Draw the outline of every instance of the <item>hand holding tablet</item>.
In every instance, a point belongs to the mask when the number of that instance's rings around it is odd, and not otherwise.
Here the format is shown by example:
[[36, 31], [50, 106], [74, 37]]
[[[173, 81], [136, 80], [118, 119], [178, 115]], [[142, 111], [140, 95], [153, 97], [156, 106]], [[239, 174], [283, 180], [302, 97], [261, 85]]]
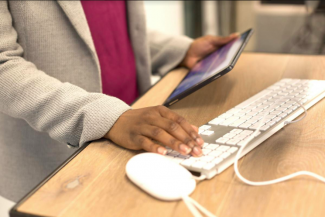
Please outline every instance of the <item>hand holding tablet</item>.
[[231, 71], [244, 48], [253, 32], [254, 30], [250, 29], [235, 39], [220, 48], [216, 51], [212, 53], [202, 60], [197, 63], [178, 86], [168, 98], [164, 104], [165, 106], [169, 106], [175, 103], [181, 99], [194, 92], [209, 83], [225, 74], [230, 71]]

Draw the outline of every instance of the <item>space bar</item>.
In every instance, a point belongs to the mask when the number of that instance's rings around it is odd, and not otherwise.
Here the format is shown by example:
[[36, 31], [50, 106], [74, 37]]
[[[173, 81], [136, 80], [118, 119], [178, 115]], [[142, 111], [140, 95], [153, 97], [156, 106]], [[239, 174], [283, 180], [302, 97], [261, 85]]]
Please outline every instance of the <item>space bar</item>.
[[241, 109], [246, 107], [248, 106], [259, 99], [268, 94], [274, 91], [270, 90], [266, 89], [267, 90], [264, 90], [260, 92], [252, 97], [243, 102], [235, 107], [236, 108], [241, 108]]

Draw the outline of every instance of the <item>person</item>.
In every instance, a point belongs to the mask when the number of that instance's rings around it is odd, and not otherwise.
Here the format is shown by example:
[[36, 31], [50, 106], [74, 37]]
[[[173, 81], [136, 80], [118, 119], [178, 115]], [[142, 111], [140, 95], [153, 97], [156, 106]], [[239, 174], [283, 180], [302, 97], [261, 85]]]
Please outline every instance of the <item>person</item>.
[[137, 1], [0, 1], [0, 150], [0, 166], [1, 170], [0, 187], [0, 195], [12, 201], [16, 202], [63, 162], [74, 151], [61, 144], [77, 148], [97, 139], [106, 138], [123, 147], [137, 150], [141, 149], [166, 155], [166, 145], [183, 154], [201, 155], [202, 139], [199, 135], [196, 127], [191, 125], [181, 116], [163, 106], [151, 107], [140, 109], [132, 109], [128, 104], [150, 87], [150, 76], [152, 72], [162, 75], [176, 67], [192, 68], [196, 62], [236, 37], [237, 33], [227, 37], [206, 36], [193, 40], [184, 36], [170, 36], [150, 30], [146, 30], [144, 3]]

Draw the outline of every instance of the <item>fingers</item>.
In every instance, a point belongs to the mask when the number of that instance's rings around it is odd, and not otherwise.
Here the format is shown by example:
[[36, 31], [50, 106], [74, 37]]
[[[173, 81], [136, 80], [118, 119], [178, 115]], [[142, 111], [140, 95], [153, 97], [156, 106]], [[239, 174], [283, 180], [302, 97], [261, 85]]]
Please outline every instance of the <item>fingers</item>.
[[198, 132], [198, 127], [197, 127], [193, 125], [191, 125], [193, 129], [197, 132]]
[[166, 118], [175, 122], [182, 127], [185, 132], [194, 140], [197, 145], [202, 146], [204, 142], [202, 138], [199, 136], [198, 131], [194, 130], [191, 124], [190, 124], [181, 116], [168, 109], [167, 108], [162, 106], [163, 107], [159, 107], [159, 111], [162, 116], [162, 117]]
[[136, 142], [137, 142], [140, 147], [145, 150], [149, 152], [157, 153], [162, 155], [166, 155], [167, 153], [167, 149], [157, 144], [148, 138], [144, 136], [139, 136]]
[[[190, 147], [191, 149], [195, 147], [194, 146], [198, 145], [194, 140], [179, 124], [172, 120], [162, 117], [160, 121], [155, 123], [151, 122], [149, 123], [160, 128], [164, 130], [176, 139], [180, 141]], [[173, 147], [168, 144], [165, 144], [171, 147]]]
[[168, 146], [180, 153], [184, 155], [190, 154], [189, 153], [193, 150], [190, 147], [174, 137], [168, 133], [163, 129], [159, 127], [155, 126], [150, 126], [143, 128], [142, 133], [143, 136], [150, 138], [152, 138], [157, 141], [166, 146]]
[[221, 46], [228, 43], [229, 42], [234, 39], [239, 37], [241, 35], [238, 33], [234, 33], [230, 35], [225, 37], [213, 36], [209, 36], [209, 38], [211, 42], [214, 46]]

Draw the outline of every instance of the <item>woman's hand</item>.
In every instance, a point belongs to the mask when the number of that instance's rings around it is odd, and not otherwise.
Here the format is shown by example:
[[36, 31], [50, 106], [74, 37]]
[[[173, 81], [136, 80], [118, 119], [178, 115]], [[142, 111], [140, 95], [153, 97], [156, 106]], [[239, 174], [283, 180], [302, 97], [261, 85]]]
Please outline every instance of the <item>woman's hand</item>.
[[239, 37], [239, 33], [234, 33], [226, 37], [222, 37], [214, 36], [209, 35], [201, 37], [193, 41], [185, 56], [180, 65], [186, 67], [190, 69], [200, 60], [204, 58], [204, 57], [218, 49], [220, 47], [226, 44], [232, 40], [238, 37]]
[[104, 137], [119, 145], [129, 149], [138, 150], [143, 149], [150, 152], [154, 152], [164, 155], [168, 152], [164, 146], [168, 146], [182, 154], [191, 154], [194, 156], [201, 156], [202, 154], [201, 148], [204, 142], [200, 136], [199, 136], [197, 127], [191, 125], [182, 117], [174, 112], [163, 106], [158, 106], [154, 107], [151, 107], [139, 109], [129, 110], [122, 114], [110, 130]]

